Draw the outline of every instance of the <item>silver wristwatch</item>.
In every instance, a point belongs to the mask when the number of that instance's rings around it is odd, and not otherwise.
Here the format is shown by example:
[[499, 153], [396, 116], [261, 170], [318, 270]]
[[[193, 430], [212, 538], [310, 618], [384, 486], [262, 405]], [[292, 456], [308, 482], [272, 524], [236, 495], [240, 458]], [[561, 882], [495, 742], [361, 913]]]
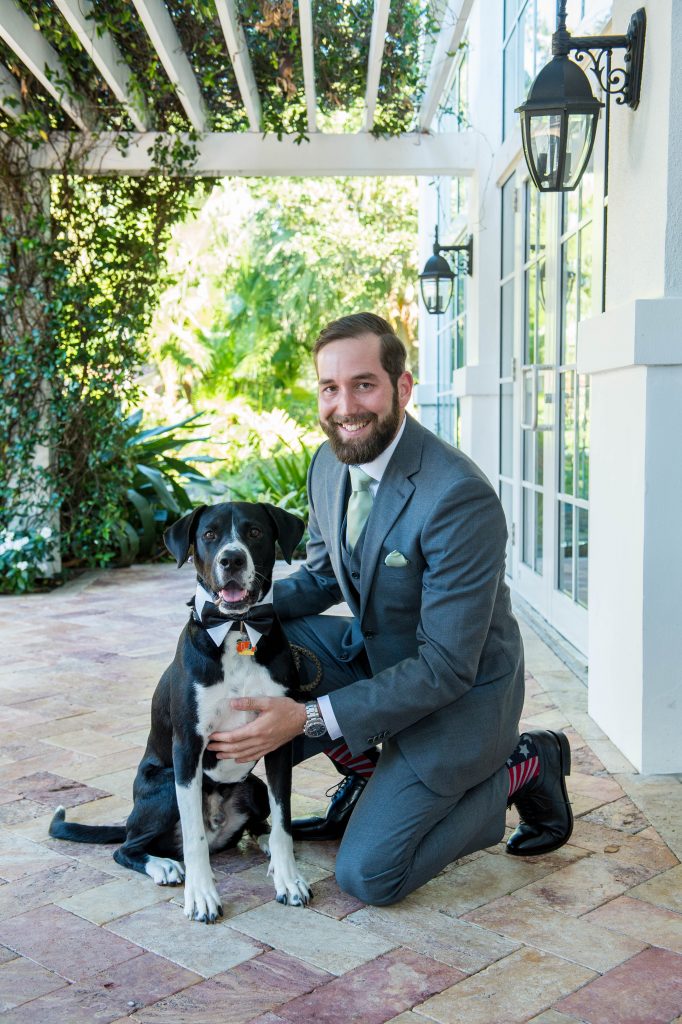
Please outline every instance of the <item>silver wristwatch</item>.
[[319, 710], [317, 701], [310, 701], [305, 703], [306, 720], [303, 731], [304, 735], [308, 738], [314, 739], [322, 737], [328, 732], [323, 718]]

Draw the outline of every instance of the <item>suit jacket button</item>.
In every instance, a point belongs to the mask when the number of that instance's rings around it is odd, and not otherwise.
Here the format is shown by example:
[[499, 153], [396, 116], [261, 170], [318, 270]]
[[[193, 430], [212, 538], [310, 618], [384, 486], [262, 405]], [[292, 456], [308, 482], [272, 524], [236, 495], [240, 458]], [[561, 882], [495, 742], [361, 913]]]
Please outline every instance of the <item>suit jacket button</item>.
[[348, 660], [348, 653], [344, 651], [342, 652], [341, 652], [339, 656], [340, 660], [344, 660], [342, 661]]
[[375, 638], [376, 634], [373, 630], [367, 630], [363, 632], [363, 637], [367, 639], [371, 639]]
[[360, 573], [356, 571], [352, 571], [351, 573], [351, 577], [355, 580], [359, 579], [360, 577]]

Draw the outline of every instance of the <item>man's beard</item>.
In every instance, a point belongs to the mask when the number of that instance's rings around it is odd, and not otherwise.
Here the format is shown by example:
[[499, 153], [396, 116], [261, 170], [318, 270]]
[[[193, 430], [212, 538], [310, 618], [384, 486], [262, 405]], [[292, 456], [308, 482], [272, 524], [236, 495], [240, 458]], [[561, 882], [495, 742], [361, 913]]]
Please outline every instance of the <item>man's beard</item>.
[[[332, 450], [339, 461], [349, 465], [362, 465], [373, 461], [387, 448], [394, 438], [400, 424], [402, 412], [398, 400], [397, 389], [393, 390], [392, 410], [380, 419], [376, 413], [366, 413], [357, 416], [326, 420], [320, 419], [320, 426], [329, 439]], [[358, 440], [341, 438], [337, 422], [358, 422], [368, 420], [372, 426], [369, 436]]]

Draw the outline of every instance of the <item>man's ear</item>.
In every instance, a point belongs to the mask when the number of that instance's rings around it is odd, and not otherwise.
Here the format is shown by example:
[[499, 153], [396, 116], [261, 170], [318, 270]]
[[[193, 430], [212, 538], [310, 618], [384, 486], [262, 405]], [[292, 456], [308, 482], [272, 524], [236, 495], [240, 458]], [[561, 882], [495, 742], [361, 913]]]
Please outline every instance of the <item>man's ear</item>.
[[190, 546], [194, 544], [198, 519], [200, 515], [208, 506], [202, 505], [178, 520], [165, 531], [163, 537], [166, 546], [176, 559], [178, 569], [182, 566], [187, 558]]
[[260, 504], [274, 523], [276, 536], [285, 559], [290, 565], [293, 553], [302, 537], [305, 527], [304, 521], [299, 517], [277, 506], [267, 503]]

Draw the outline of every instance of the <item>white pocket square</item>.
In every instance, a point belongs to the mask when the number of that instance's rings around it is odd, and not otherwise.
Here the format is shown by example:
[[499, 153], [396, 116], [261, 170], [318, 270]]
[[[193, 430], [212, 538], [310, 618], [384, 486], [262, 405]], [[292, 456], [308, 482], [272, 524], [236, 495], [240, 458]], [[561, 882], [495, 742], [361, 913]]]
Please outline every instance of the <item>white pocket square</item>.
[[402, 567], [407, 565], [408, 561], [402, 553], [396, 550], [394, 550], [385, 557], [384, 564], [389, 567]]

